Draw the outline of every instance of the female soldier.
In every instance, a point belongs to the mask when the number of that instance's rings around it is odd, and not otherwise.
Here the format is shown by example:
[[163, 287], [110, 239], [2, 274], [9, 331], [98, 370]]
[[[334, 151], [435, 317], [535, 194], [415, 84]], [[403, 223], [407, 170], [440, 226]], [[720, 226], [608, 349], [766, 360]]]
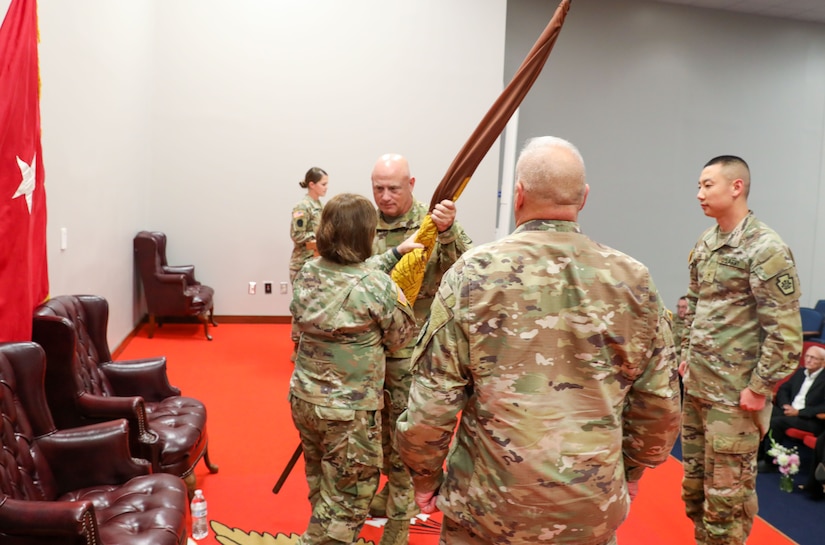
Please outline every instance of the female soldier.
[[369, 504], [378, 486], [382, 462], [381, 411], [385, 365], [385, 351], [398, 349], [409, 341], [415, 330], [414, 315], [403, 294], [387, 274], [365, 263], [371, 255], [378, 215], [370, 201], [359, 195], [344, 193], [333, 198], [323, 209], [316, 235], [320, 258], [309, 260], [294, 278], [291, 309], [295, 325], [301, 334], [290, 384], [290, 399], [293, 421], [300, 434], [304, 455], [312, 513], [308, 527], [298, 541], [302, 545], [354, 543], [368, 514]]
[[[299, 184], [302, 188], [307, 189], [307, 195], [293, 208], [290, 235], [294, 245], [289, 265], [289, 278], [291, 283], [305, 262], [317, 255], [315, 232], [321, 215], [322, 205], [319, 199], [327, 193], [328, 175], [324, 170], [318, 167], [312, 167], [306, 172], [305, 177]], [[294, 344], [294, 349], [290, 360], [294, 362], [299, 339], [299, 334], [293, 321], [291, 332], [291, 338]]]
[[290, 233], [294, 246], [289, 266], [290, 282], [306, 261], [316, 255], [316, 246], [315, 231], [321, 214], [322, 206], [320, 199], [327, 193], [328, 175], [322, 168], [314, 167], [306, 171], [305, 178], [298, 183], [302, 188], [307, 189], [307, 193], [303, 200], [293, 208]]

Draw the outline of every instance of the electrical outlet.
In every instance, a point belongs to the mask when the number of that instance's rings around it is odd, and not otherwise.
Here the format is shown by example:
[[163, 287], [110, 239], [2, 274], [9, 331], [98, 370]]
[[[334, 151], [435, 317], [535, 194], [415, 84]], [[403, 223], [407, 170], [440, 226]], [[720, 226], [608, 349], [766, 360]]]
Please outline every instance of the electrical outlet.
[[272, 294], [272, 282], [264, 282], [264, 293], [267, 294]]
[[287, 294], [288, 292], [288, 283], [286, 282], [281, 282], [280, 285], [280, 293], [283, 294]]
[[251, 296], [252, 295], [256, 294], [256, 282], [252, 281], [251, 280], [248, 284], [248, 292]]

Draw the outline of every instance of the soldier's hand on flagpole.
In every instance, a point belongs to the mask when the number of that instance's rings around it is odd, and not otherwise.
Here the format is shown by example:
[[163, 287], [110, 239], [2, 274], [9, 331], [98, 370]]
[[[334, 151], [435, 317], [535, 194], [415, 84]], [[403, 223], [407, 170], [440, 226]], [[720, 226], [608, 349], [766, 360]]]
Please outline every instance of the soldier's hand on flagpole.
[[406, 254], [415, 249], [423, 249], [424, 245], [415, 241], [417, 234], [417, 230], [409, 237], [396, 247], [398, 251], [402, 256]]
[[439, 233], [443, 232], [449, 229], [455, 221], [456, 211], [455, 203], [449, 199], [445, 199], [438, 203], [430, 214], [433, 221], [437, 228]]

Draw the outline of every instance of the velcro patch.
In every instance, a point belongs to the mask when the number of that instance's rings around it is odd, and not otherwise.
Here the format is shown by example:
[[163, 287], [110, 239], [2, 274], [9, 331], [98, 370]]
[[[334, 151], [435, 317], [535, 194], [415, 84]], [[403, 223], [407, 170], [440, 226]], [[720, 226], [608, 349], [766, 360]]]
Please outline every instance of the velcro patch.
[[305, 215], [304, 211], [300, 210], [297, 210], [293, 212], [293, 218], [299, 218], [304, 216]]
[[728, 256], [723, 256], [718, 259], [720, 264], [741, 269], [747, 269], [747, 263], [743, 260]]

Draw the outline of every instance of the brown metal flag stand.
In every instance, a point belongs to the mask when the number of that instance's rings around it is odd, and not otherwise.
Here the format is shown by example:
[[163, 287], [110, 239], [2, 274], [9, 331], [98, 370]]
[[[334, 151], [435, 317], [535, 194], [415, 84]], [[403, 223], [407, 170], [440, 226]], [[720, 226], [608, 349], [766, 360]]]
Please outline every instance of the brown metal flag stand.
[[[433, 194], [430, 205], [430, 211], [444, 199], [457, 200], [480, 163], [494, 142], [498, 138], [541, 72], [560, 32], [572, 0], [562, 0], [550, 21], [531, 49], [510, 82], [494, 103], [456, 156]], [[427, 262], [433, 250], [437, 234], [435, 226], [428, 213], [415, 239], [425, 245], [425, 249], [417, 249], [405, 255], [392, 271], [392, 278], [404, 292], [408, 301], [415, 301]], [[272, 491], [277, 494], [297, 461], [302, 451], [300, 443]]]

